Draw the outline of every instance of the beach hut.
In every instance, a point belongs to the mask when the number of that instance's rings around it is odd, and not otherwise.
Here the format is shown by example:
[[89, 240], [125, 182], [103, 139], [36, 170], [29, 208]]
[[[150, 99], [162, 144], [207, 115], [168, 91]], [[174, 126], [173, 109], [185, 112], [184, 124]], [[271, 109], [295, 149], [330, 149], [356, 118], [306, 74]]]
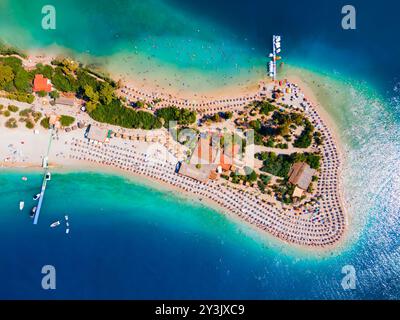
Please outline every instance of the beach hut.
[[65, 97], [63, 96], [55, 99], [55, 104], [63, 105], [68, 106], [75, 106], [75, 98], [71, 97]]
[[316, 171], [310, 167], [307, 163], [302, 162], [298, 162], [298, 163], [293, 164], [288, 174], [289, 176], [289, 182], [303, 190], [307, 190], [312, 181], [312, 178]]
[[106, 142], [107, 138], [108, 131], [104, 129], [102, 129], [96, 126], [91, 125], [86, 134], [87, 139], [89, 139], [89, 141], [100, 142]]

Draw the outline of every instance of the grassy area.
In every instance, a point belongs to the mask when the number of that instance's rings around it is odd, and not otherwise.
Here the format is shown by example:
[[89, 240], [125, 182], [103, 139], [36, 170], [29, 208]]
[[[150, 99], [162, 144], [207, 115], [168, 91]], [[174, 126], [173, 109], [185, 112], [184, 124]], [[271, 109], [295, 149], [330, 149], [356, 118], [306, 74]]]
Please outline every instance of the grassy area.
[[75, 118], [70, 116], [64, 115], [63, 114], [60, 118], [60, 122], [63, 127], [68, 127], [72, 125], [75, 121]]

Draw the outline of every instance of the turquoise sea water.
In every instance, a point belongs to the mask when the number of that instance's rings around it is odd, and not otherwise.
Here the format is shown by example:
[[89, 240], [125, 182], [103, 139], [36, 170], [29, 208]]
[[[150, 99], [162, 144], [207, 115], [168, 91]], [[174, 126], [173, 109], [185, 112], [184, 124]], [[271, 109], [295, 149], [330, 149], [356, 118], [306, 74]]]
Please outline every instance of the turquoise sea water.
[[[79, 55], [127, 72], [139, 78], [150, 77], [162, 85], [170, 84], [183, 88], [203, 90], [230, 84], [249, 83], [261, 77], [272, 33], [282, 33], [286, 72], [297, 72], [311, 86], [334, 120], [342, 138], [346, 156], [344, 171], [345, 200], [350, 209], [349, 239], [343, 249], [323, 257], [298, 251], [259, 236], [210, 209], [185, 202], [171, 194], [159, 192], [118, 177], [86, 173], [56, 174], [49, 189], [40, 225], [34, 228], [26, 212], [20, 213], [17, 207], [21, 198], [28, 199], [37, 192], [40, 174], [30, 173], [28, 183], [21, 180], [22, 173], [3, 172], [0, 176], [1, 184], [0, 246], [2, 254], [0, 268], [0, 298], [293, 298], [297, 299], [318, 298], [328, 299], [399, 298], [399, 204], [400, 185], [399, 98], [400, 46], [395, 40], [397, 2], [384, 0], [379, 8], [371, 1], [353, 1], [358, 13], [358, 30], [344, 32], [340, 27], [342, 1], [254, 1], [245, 4], [238, 1], [127, 1], [53, 1], [57, 11], [57, 30], [45, 31], [40, 28], [40, 10], [45, 1], [0, 1], [0, 38], [26, 49], [39, 48], [54, 45], [67, 48]], [[57, 290], [48, 293], [40, 288], [40, 269], [45, 264], [53, 264], [57, 270]], [[356, 291], [344, 291], [341, 286], [341, 268], [350, 264], [356, 268], [358, 280]], [[49, 224], [66, 213], [70, 215], [71, 233], [65, 236], [63, 227], [49, 229]], [[379, 37], [381, 45], [374, 45]]]

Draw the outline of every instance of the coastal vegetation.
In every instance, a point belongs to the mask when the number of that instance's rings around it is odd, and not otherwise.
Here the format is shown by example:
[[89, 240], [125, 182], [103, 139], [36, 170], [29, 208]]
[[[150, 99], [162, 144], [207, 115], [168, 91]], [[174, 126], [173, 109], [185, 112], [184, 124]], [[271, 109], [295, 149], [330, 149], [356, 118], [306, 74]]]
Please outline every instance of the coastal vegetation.
[[175, 121], [180, 125], [189, 125], [195, 123], [196, 119], [196, 113], [187, 109], [183, 108], [179, 108], [173, 106], [169, 107], [163, 108], [157, 110], [156, 114], [157, 118], [162, 119], [163, 125], [168, 128], [168, 123], [171, 121]]
[[293, 145], [298, 148], [307, 148], [311, 146], [312, 142], [313, 135], [314, 129], [313, 125], [312, 125], [308, 119], [304, 119], [305, 127], [301, 134], [296, 140]]
[[245, 167], [244, 170], [244, 174], [239, 174], [236, 172], [231, 172], [229, 176], [225, 175], [220, 176], [226, 180], [230, 180], [233, 184], [252, 185], [257, 181], [258, 177], [257, 173], [251, 168], [249, 167]]
[[11, 55], [15, 55], [25, 58], [27, 57], [25, 53], [14, 47], [7, 45], [1, 41], [0, 42], [0, 55], [7, 55], [7, 56]]
[[6, 121], [5, 126], [8, 128], [12, 128], [10, 129], [16, 128], [18, 127], [17, 120], [14, 118], [10, 118]]
[[233, 112], [231, 111], [226, 111], [224, 112], [218, 112], [212, 115], [204, 115], [201, 120], [200, 118], [200, 123], [206, 123], [204, 124], [209, 125], [212, 123], [218, 123], [229, 120], [233, 118]]
[[9, 111], [14, 113], [18, 112], [19, 108], [17, 106], [13, 105], [9, 105], [8, 108]]
[[304, 162], [310, 165], [311, 168], [315, 169], [319, 169], [320, 167], [321, 156], [315, 153], [294, 153], [289, 155], [283, 154], [278, 155], [273, 152], [262, 152], [255, 155], [256, 158], [263, 161], [263, 165], [260, 170], [268, 173], [275, 176], [283, 178], [288, 178], [288, 174], [291, 166], [297, 162]]
[[[22, 60], [14, 56], [0, 57], [0, 89], [6, 92], [6, 98], [23, 102], [31, 103], [35, 100], [32, 91], [32, 83], [35, 75], [40, 74], [51, 80], [54, 89], [49, 95], [53, 100], [60, 96], [59, 92], [74, 93], [76, 97], [83, 99], [86, 103], [86, 109], [91, 117], [97, 121], [129, 128], [146, 129], [144, 130], [158, 129], [164, 126], [168, 126], [169, 121], [177, 121], [179, 125], [189, 125], [196, 122], [196, 113], [183, 108], [171, 107], [159, 109], [156, 114], [140, 110], [136, 111], [124, 105], [123, 101], [115, 95], [115, 91], [118, 86], [116, 82], [99, 72], [94, 71], [71, 60], [64, 58], [53, 60], [51, 65], [37, 64], [35, 69], [28, 71], [23, 68]], [[73, 123], [72, 119], [63, 117], [61, 121], [63, 126], [67, 126]], [[48, 119], [42, 119], [41, 125], [48, 129]], [[46, 96], [47, 92], [37, 92], [38, 96], [42, 97]], [[9, 112], [4, 111], [2, 115], [9, 116]], [[18, 112], [14, 108], [8, 109], [12, 112]]]
[[274, 192], [277, 200], [280, 201], [285, 204], [290, 204], [294, 202], [293, 195], [292, 197], [295, 187], [294, 185], [289, 183], [285, 180], [281, 180], [279, 184], [275, 184], [271, 187]]
[[33, 109], [31, 108], [26, 108], [28, 109], [21, 110], [19, 113], [20, 119], [25, 122], [32, 122], [37, 123], [40, 119], [42, 116], [41, 112], [33, 111]]
[[[272, 152], [263, 152], [255, 155], [256, 158], [263, 161], [263, 165], [260, 170], [278, 178], [275, 184], [271, 185], [271, 189], [274, 193], [277, 200], [289, 205], [294, 202], [293, 195], [295, 186], [288, 182], [288, 177], [289, 171], [293, 164], [300, 162], [304, 162], [310, 165], [311, 168], [318, 170], [320, 167], [321, 157], [319, 154], [311, 153], [294, 153], [289, 155], [283, 154], [278, 155]], [[260, 175], [260, 179], [257, 184], [261, 192], [264, 194], [271, 179], [272, 176]], [[317, 177], [312, 179], [315, 181]], [[307, 191], [312, 191], [312, 188]]]
[[[234, 121], [236, 125], [244, 129], [249, 128], [254, 130], [254, 141], [256, 145], [260, 145], [271, 148], [288, 149], [292, 146], [299, 148], [307, 148], [312, 145], [313, 137], [320, 138], [314, 130], [311, 122], [300, 113], [292, 111], [282, 106], [279, 108], [269, 101], [256, 101], [249, 105], [253, 108], [248, 112], [243, 114]], [[297, 132], [298, 128], [304, 128], [299, 135]]]
[[69, 127], [70, 126], [75, 122], [75, 118], [71, 116], [65, 115], [61, 115], [60, 120], [61, 126], [65, 127]]
[[42, 119], [40, 123], [40, 124], [43, 128], [48, 129], [50, 128], [50, 124], [49, 119], [50, 118], [46, 117]]
[[259, 113], [267, 116], [273, 111], [277, 109], [273, 104], [268, 101], [256, 101], [252, 103], [254, 107], [253, 111], [255, 110], [259, 111]]
[[21, 59], [14, 57], [0, 57], [0, 90], [3, 90], [7, 92], [17, 94], [15, 93], [23, 94], [21, 93], [27, 94], [31, 92], [31, 85], [33, 78], [33, 74], [23, 68]]
[[100, 104], [93, 110], [89, 113], [92, 118], [97, 121], [127, 128], [144, 129], [148, 130], [153, 129], [158, 129], [162, 127], [161, 121], [155, 116], [151, 113], [144, 111], [137, 111], [131, 108], [126, 107], [118, 100], [114, 99], [109, 105]]

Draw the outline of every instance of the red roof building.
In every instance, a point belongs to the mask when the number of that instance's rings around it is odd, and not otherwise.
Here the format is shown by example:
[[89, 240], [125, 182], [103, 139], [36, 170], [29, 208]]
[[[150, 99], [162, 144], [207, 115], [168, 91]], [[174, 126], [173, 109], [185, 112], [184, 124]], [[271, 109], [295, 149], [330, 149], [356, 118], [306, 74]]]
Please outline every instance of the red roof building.
[[240, 149], [240, 145], [236, 144], [232, 144], [230, 147], [224, 148], [223, 152], [221, 152], [220, 157], [220, 165], [223, 171], [230, 171], [232, 168], [233, 163], [234, 165], [234, 159], [238, 157]]
[[41, 74], [36, 74], [34, 79], [33, 90], [35, 92], [43, 91], [48, 93], [52, 91], [52, 86], [50, 80], [46, 78]]

